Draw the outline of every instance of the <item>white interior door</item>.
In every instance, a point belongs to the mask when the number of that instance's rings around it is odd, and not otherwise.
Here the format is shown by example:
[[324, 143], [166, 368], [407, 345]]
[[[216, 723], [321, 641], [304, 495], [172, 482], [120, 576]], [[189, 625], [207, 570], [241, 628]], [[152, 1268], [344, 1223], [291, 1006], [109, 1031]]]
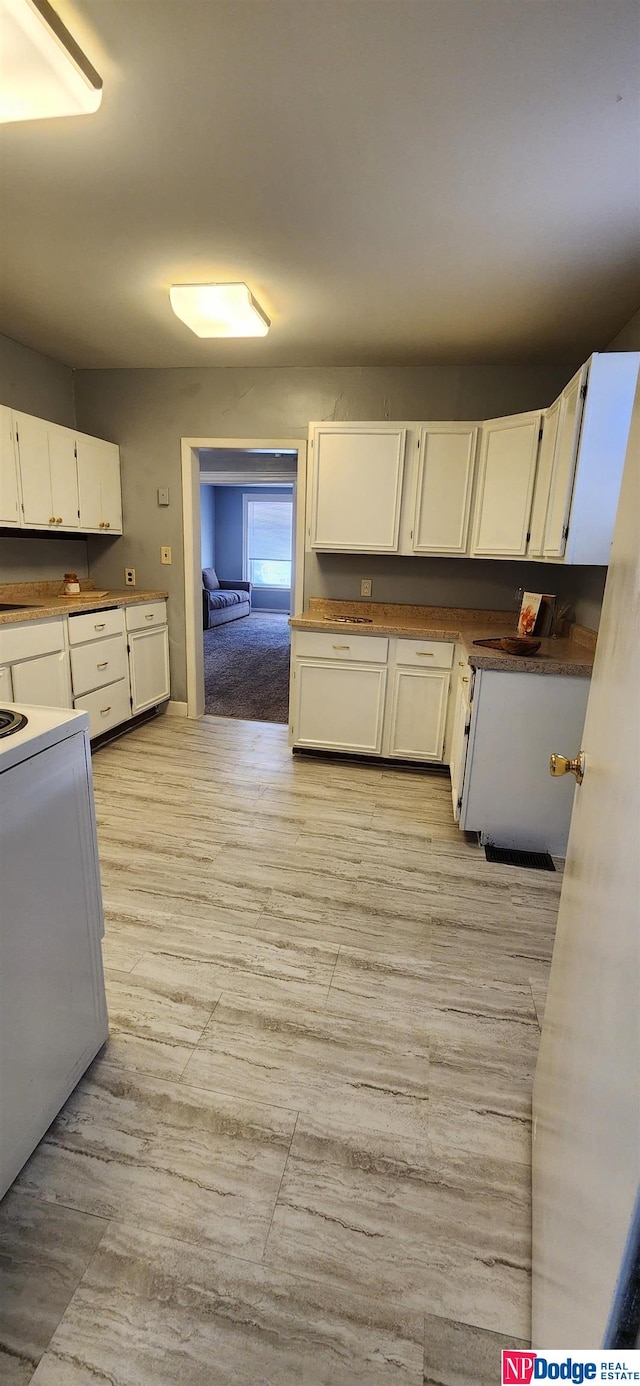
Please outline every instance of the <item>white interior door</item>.
[[[637, 391], [584, 731], [585, 776], [575, 798], [548, 997], [534, 1089], [533, 1200], [533, 1345], [548, 1348], [596, 1348], [609, 1345], [606, 1332], [640, 1179], [640, 1041], [638, 999], [640, 986], [638, 833], [640, 812], [638, 688], [640, 684], [640, 386]], [[550, 746], [550, 750], [568, 754], [568, 747]]]

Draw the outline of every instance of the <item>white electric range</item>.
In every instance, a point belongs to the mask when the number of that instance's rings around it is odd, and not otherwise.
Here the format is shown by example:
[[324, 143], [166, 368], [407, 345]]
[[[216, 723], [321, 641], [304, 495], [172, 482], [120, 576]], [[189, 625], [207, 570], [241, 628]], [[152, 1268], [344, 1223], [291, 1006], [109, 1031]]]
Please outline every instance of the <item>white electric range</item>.
[[0, 709], [0, 1086], [2, 1113], [0, 1124], [0, 1198], [10, 1185], [108, 1035], [108, 1025], [101, 951], [103, 920], [87, 713], [6, 703]]

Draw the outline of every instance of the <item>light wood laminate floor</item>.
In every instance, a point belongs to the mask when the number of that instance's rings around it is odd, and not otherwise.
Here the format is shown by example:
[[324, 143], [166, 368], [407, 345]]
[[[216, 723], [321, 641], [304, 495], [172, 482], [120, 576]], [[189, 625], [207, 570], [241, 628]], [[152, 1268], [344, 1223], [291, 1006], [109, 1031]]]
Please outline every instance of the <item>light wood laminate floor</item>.
[[291, 757], [284, 727], [207, 718], [195, 724], [165, 716], [94, 755], [94, 773], [106, 921], [105, 956], [111, 1037], [0, 1206], [0, 1377], [9, 1386], [302, 1386], [384, 1386], [497, 1381], [499, 1347], [528, 1339], [530, 1306], [530, 1092], [558, 903], [560, 876], [490, 864], [453, 823], [448, 775]]

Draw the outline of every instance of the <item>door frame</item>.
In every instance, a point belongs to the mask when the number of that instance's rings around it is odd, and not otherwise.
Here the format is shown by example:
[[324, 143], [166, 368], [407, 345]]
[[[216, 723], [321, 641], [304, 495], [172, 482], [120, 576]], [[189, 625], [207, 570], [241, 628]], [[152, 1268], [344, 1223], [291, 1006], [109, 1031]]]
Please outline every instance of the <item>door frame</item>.
[[304, 570], [307, 467], [307, 440], [287, 438], [226, 438], [197, 437], [181, 439], [182, 507], [183, 517], [185, 632], [187, 702], [187, 718], [198, 718], [204, 715], [205, 702], [202, 627], [202, 582], [200, 508], [200, 449], [222, 449], [226, 451], [295, 451], [297, 455], [296, 473], [293, 481], [294, 520], [293, 535], [293, 615], [301, 614], [304, 603]]

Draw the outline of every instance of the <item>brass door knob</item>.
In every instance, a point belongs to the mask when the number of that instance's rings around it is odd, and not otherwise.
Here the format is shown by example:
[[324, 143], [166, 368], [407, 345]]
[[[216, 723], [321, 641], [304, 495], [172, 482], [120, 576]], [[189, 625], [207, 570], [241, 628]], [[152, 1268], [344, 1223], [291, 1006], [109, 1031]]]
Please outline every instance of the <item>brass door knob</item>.
[[552, 753], [550, 757], [549, 769], [552, 777], [559, 777], [569, 773], [573, 774], [578, 784], [582, 783], [585, 771], [585, 759], [584, 752], [580, 751], [577, 757], [571, 759], [556, 753]]

